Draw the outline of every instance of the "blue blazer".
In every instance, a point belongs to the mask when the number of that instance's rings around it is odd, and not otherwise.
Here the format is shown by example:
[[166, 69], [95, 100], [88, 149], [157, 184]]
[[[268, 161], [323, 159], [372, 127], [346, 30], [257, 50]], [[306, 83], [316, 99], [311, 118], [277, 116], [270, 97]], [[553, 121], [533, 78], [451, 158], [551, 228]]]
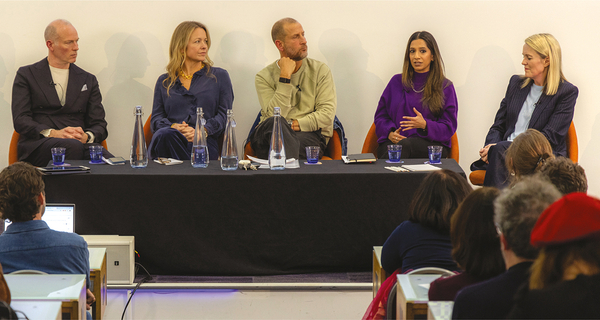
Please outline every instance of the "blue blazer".
[[69, 78], [67, 88], [65, 105], [61, 106], [52, 78], [47, 57], [37, 63], [19, 68], [17, 72], [13, 86], [12, 101], [12, 112], [14, 128], [20, 135], [18, 146], [19, 161], [24, 159], [47, 139], [39, 133], [46, 129], [62, 129], [69, 126], [74, 127], [80, 127], [85, 131], [91, 131], [95, 137], [95, 142], [99, 143], [106, 139], [108, 135], [104, 109], [101, 103], [102, 98], [96, 77], [71, 63], [69, 69]]
[[[556, 94], [550, 96], [543, 93], [531, 117], [528, 128], [532, 128], [538, 130], [547, 138], [551, 145], [555, 155], [567, 156], [566, 141], [566, 136], [571, 122], [573, 118], [575, 103], [578, 95], [578, 88], [567, 81], [563, 81], [559, 86]], [[514, 131], [518, 116], [532, 85], [532, 82], [524, 88], [520, 88], [524, 80], [518, 75], [513, 75], [510, 80], [505, 96], [495, 117], [494, 123], [486, 136], [485, 145], [502, 141], [506, 141]]]

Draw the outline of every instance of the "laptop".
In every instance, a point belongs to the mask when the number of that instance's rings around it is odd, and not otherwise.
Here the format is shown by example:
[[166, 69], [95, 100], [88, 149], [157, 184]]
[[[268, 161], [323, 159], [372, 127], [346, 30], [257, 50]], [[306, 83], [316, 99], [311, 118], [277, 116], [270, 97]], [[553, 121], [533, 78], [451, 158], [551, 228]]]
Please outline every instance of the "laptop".
[[[49, 228], [57, 231], [68, 232], [75, 232], [75, 204], [59, 204], [47, 203], [42, 219], [44, 221], [48, 224]], [[4, 227], [3, 232], [12, 223], [8, 220], [4, 220]]]

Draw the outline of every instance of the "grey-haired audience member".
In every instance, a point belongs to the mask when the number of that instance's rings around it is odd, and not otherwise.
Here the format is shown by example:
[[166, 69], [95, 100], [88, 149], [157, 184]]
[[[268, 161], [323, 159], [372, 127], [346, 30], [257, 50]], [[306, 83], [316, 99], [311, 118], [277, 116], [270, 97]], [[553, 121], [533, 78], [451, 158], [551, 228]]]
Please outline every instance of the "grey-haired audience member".
[[530, 243], [530, 234], [539, 216], [548, 206], [561, 197], [561, 193], [551, 184], [545, 180], [534, 177], [525, 177], [511, 188], [505, 188], [494, 203], [495, 211], [495, 221], [500, 237], [501, 249], [507, 269], [505, 273], [486, 281], [465, 288], [456, 295], [452, 319], [505, 319], [513, 305], [513, 297], [519, 287], [528, 281], [530, 268], [533, 260], [537, 257], [538, 249], [533, 247]]

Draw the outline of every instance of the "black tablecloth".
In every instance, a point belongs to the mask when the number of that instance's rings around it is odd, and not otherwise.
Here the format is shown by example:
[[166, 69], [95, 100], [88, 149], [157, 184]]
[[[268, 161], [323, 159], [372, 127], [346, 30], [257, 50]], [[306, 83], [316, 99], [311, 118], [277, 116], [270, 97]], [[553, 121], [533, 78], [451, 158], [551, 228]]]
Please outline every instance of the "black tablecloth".
[[[52, 203], [75, 203], [77, 209], [76, 220], [76, 232], [80, 234], [134, 235], [140, 262], [153, 274], [174, 275], [258, 275], [324, 272], [370, 271], [372, 246], [382, 244], [397, 225], [406, 219], [410, 199], [427, 172], [397, 173], [384, 169], [387, 165], [383, 159], [373, 164], [346, 164], [334, 160], [311, 166], [302, 164], [299, 169], [244, 171], [222, 171], [217, 161], [212, 161], [207, 169], [194, 168], [186, 161], [183, 165], [165, 166], [151, 162], [145, 169], [134, 169], [129, 166], [90, 165], [83, 161], [70, 161], [74, 165], [86, 165], [92, 168], [91, 173], [45, 176], [47, 202]], [[444, 159], [440, 167], [465, 174], [453, 159]], [[406, 160], [406, 164], [422, 164], [424, 160]]]

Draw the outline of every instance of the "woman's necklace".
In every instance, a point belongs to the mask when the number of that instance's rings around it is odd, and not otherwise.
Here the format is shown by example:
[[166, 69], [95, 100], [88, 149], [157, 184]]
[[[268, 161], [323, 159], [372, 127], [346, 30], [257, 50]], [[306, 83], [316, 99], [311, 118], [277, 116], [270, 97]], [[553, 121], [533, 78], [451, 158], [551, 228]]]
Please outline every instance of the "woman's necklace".
[[424, 91], [425, 87], [424, 86], [421, 90], [417, 90], [415, 89], [413, 84], [411, 84], [411, 87], [414, 92], [418, 93], [422, 93]]
[[[180, 69], [180, 73], [181, 77], [187, 80], [189, 80], [193, 78], [194, 73], [193, 73], [190, 75], [185, 74], [185, 73], [181, 67]], [[199, 70], [201, 70], [204, 66], [204, 65], [203, 63]]]
[[182, 70], [184, 69], [180, 69], [180, 74], [182, 78], [189, 80], [193, 78], [193, 74], [189, 75], [186, 75], [184, 71]]

